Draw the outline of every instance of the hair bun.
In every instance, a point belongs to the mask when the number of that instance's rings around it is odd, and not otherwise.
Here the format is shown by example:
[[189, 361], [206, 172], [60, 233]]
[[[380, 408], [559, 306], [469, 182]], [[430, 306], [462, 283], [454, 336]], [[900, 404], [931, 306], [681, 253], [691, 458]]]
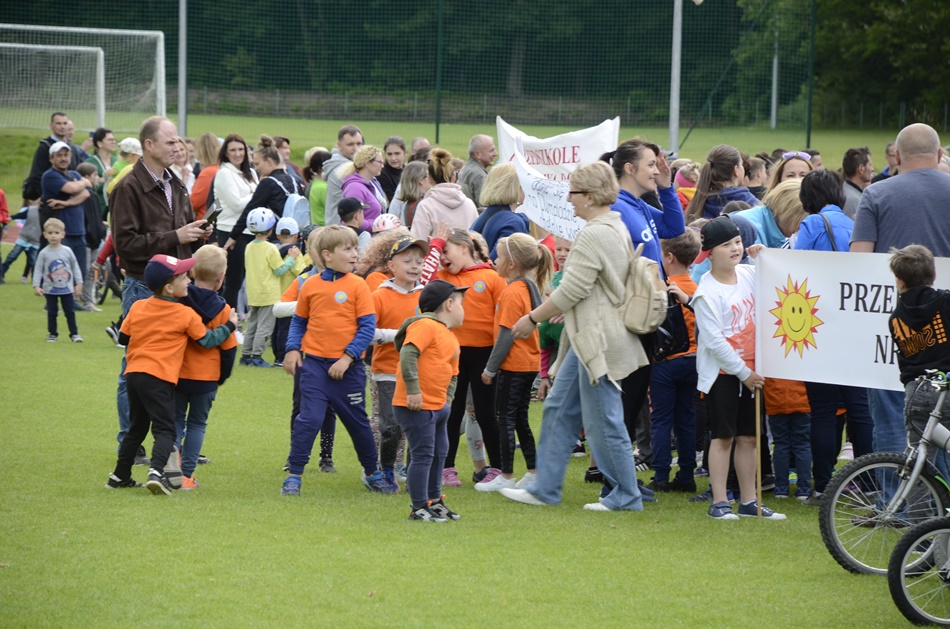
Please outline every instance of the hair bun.
[[260, 146], [266, 148], [274, 146], [274, 141], [272, 137], [263, 133], [260, 137], [259, 142]]

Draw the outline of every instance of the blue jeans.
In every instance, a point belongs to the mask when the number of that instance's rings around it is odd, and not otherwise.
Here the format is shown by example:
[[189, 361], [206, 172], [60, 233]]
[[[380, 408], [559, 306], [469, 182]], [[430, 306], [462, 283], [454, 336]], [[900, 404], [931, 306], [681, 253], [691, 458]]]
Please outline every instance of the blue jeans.
[[671, 436], [676, 434], [679, 470], [677, 477], [685, 483], [693, 481], [693, 472], [696, 466], [695, 454], [696, 444], [695, 417], [693, 399], [697, 383], [696, 358], [692, 356], [662, 361], [654, 364], [652, 368], [650, 387], [653, 408], [651, 418], [652, 444], [653, 455], [652, 466], [655, 472], [655, 482], [669, 481], [672, 463]]
[[188, 393], [175, 389], [175, 411], [176, 443], [179, 447], [181, 454], [181, 468], [183, 476], [192, 477], [196, 468], [199, 455], [202, 447], [207, 425], [207, 421], [211, 408], [216, 396], [216, 390], [204, 393]]
[[[117, 438], [120, 445], [130, 425], [126, 378], [125, 374], [126, 364], [125, 354], [123, 354], [119, 376], [116, 395], [119, 427], [120, 429]], [[151, 297], [153, 293], [142, 280], [126, 276], [123, 284], [122, 295], [122, 317], [126, 317], [133, 303], [137, 301]]]
[[[85, 236], [65, 236], [62, 241], [62, 245], [71, 249], [75, 256], [81, 273], [86, 274], [87, 256], [87, 249]], [[84, 283], [86, 278], [82, 277]]]
[[805, 382], [811, 413], [811, 443], [815, 490], [822, 493], [833, 475], [841, 444], [838, 429], [837, 413], [840, 402], [847, 410], [848, 430], [856, 458], [874, 451], [873, 442], [874, 424], [869, 408], [869, 394], [866, 388], [821, 383]]
[[28, 245], [21, 244], [22, 240], [18, 239], [12, 250], [2, 264], [2, 273], [0, 273], [1, 278], [21, 254], [25, 252], [27, 257], [27, 268], [32, 269], [35, 264], [35, 260], [39, 250], [38, 246], [26, 244]]
[[439, 500], [441, 496], [441, 484], [444, 461], [448, 448], [447, 422], [450, 414], [450, 407], [447, 403], [441, 410], [430, 410], [410, 411], [407, 407], [392, 406], [393, 413], [399, 425], [406, 434], [410, 452], [410, 461], [407, 473], [407, 484], [413, 509], [424, 507], [429, 500]]
[[631, 442], [625, 425], [621, 390], [604, 376], [595, 385], [591, 385], [586, 371], [571, 347], [564, 358], [549, 396], [544, 405], [537, 461], [537, 480], [526, 490], [541, 501], [552, 505], [561, 503], [565, 471], [578, 435], [583, 426], [588, 444], [600, 470], [613, 489], [600, 501], [611, 510], [643, 510], [642, 498], [637, 483]]
[[773, 461], [775, 476], [775, 488], [787, 491], [789, 486], [789, 459], [790, 453], [794, 453], [797, 478], [797, 486], [799, 490], [811, 488], [811, 472], [812, 462], [811, 439], [811, 423], [808, 413], [795, 413], [779, 415], [769, 415], [768, 420], [772, 435], [774, 446]]
[[870, 412], [874, 424], [873, 433], [873, 447], [876, 452], [884, 451], [903, 452], [907, 445], [907, 433], [904, 420], [904, 408], [905, 396], [902, 392], [876, 389], [867, 389]]

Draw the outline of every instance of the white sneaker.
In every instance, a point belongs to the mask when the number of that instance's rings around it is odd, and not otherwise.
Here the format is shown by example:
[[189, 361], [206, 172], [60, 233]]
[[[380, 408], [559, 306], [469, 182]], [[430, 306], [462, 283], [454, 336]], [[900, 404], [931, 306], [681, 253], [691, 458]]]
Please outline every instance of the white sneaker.
[[528, 472], [516, 483], [515, 487], [519, 489], [525, 489], [529, 486], [536, 480], [537, 476], [535, 473]]
[[612, 511], [608, 507], [599, 502], [595, 503], [589, 503], [584, 505], [583, 509], [590, 511]]
[[843, 446], [841, 451], [838, 457], [839, 460], [853, 460], [854, 456], [852, 443], [846, 442]]
[[515, 478], [507, 479], [502, 475], [500, 474], [489, 480], [484, 480], [476, 484], [475, 485], [475, 489], [482, 492], [487, 492], [498, 491], [504, 488], [510, 488], [512, 489], [516, 487], [516, 482]]
[[499, 493], [507, 498], [517, 502], [534, 506], [547, 506], [547, 504], [541, 501], [533, 495], [523, 489], [511, 488], [503, 488], [498, 491]]

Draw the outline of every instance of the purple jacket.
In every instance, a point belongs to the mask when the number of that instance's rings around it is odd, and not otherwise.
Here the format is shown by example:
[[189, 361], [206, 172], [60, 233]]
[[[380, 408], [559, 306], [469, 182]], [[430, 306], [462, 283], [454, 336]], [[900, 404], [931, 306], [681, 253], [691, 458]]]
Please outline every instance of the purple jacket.
[[382, 208], [379, 197], [386, 198], [380, 185], [376, 179], [368, 181], [355, 172], [343, 180], [341, 198], [350, 197], [357, 198], [367, 206], [364, 212], [364, 222], [360, 225], [363, 229], [371, 232], [374, 219], [382, 213]]

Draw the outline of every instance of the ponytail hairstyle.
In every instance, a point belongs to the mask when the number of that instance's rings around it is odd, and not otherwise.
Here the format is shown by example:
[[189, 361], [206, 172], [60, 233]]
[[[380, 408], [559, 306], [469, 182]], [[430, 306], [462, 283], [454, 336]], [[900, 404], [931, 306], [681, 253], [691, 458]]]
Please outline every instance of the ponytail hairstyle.
[[262, 133], [255, 151], [261, 159], [267, 159], [279, 167], [282, 165], [282, 159], [276, 147], [276, 143], [272, 137]]
[[608, 163], [613, 169], [616, 177], [619, 183], [625, 173], [624, 168], [625, 164], [630, 163], [636, 168], [637, 164], [643, 158], [644, 149], [649, 149], [653, 151], [656, 156], [660, 156], [660, 149], [657, 144], [637, 138], [635, 138], [621, 143], [616, 150], [605, 153], [600, 156], [599, 160]]
[[703, 216], [707, 198], [718, 193], [729, 184], [733, 182], [735, 177], [735, 168], [742, 163], [742, 156], [737, 148], [725, 144], [719, 144], [709, 151], [705, 163], [701, 166], [699, 179], [696, 185], [696, 192], [688, 207], [686, 222], [689, 223]]
[[473, 259], [476, 263], [480, 263], [488, 258], [487, 246], [483, 244], [484, 239], [479, 242], [475, 241], [472, 235], [476, 232], [470, 232], [460, 229], [453, 229], [445, 241], [467, 248]]
[[304, 179], [309, 182], [322, 174], [322, 170], [324, 163], [330, 159], [331, 155], [330, 153], [324, 150], [317, 150], [311, 154], [308, 165], [303, 170]]
[[549, 282], [553, 271], [553, 256], [548, 248], [529, 235], [518, 232], [499, 240], [496, 245], [496, 251], [504, 250], [509, 260], [513, 261], [520, 271], [525, 275], [529, 275], [533, 273], [536, 284], [542, 293]]
[[449, 183], [455, 171], [451, 163], [453, 157], [451, 153], [442, 148], [435, 148], [430, 151], [428, 159], [428, 173], [434, 184]]

